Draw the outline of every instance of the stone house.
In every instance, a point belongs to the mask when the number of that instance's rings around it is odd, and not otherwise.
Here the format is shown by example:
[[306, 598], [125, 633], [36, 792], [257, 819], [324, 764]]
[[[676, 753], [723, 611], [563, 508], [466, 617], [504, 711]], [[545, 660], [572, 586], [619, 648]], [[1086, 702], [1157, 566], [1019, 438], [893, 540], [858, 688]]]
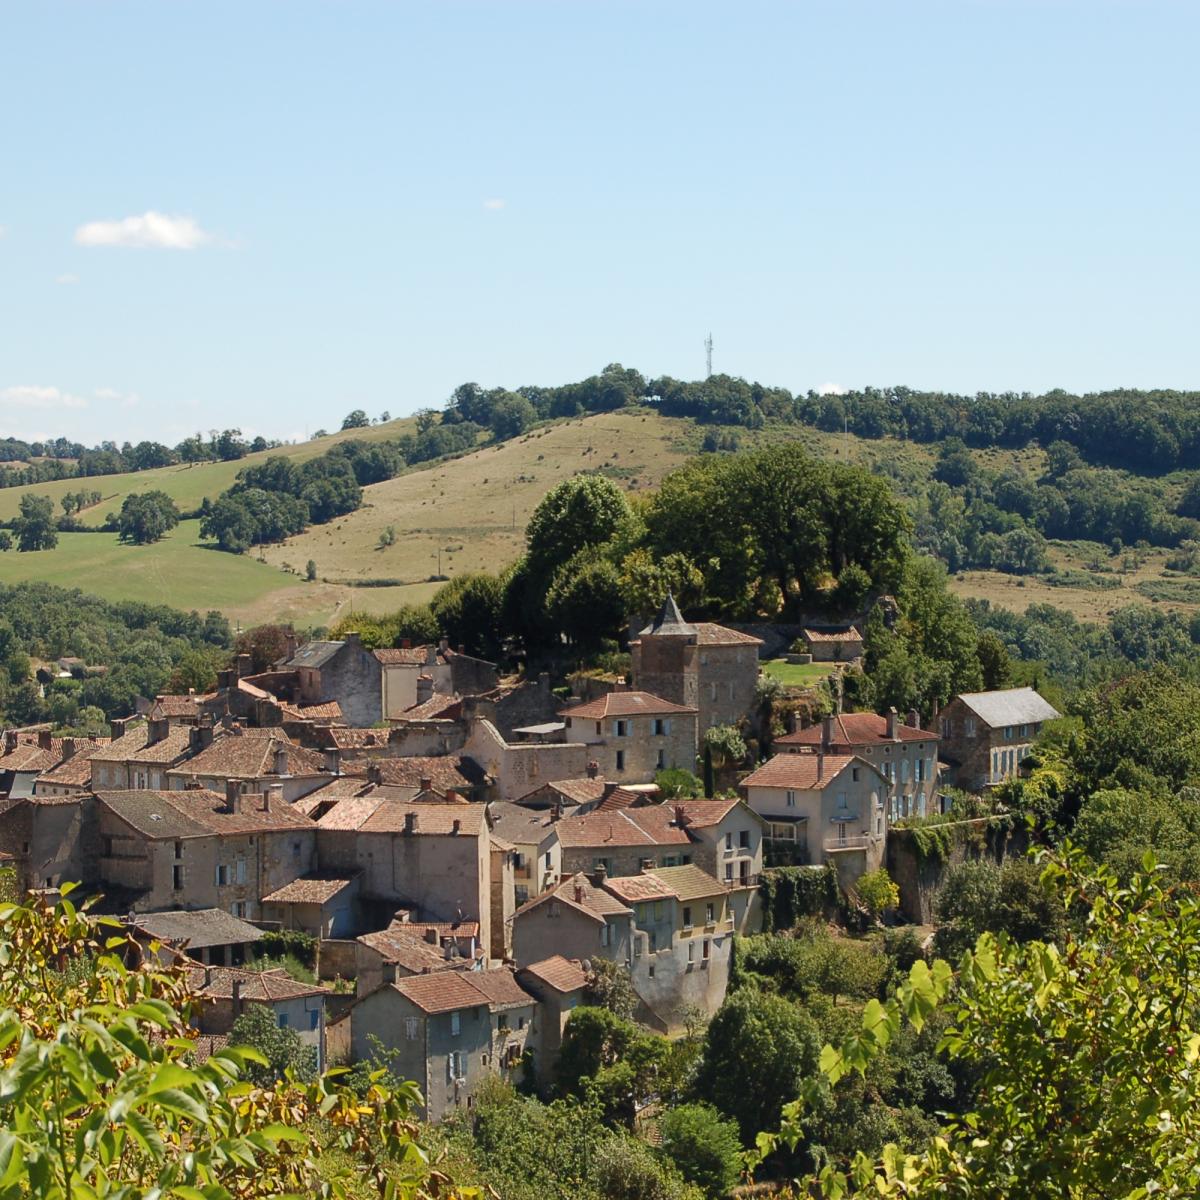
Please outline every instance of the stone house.
[[200, 729], [172, 723], [164, 718], [153, 721], [116, 727], [112, 741], [92, 754], [92, 787], [96, 790], [134, 790], [151, 791], [164, 790], [169, 787], [167, 772], [190, 755], [198, 753], [214, 734], [211, 725], [202, 733]]
[[562, 851], [557, 832], [557, 819], [554, 810], [532, 809], [513, 803], [494, 802], [487, 807], [493, 834], [512, 846], [513, 865], [514, 902], [518, 907], [558, 882], [562, 872]]
[[545, 781], [584, 775], [589, 759], [589, 748], [580, 741], [508, 742], [490, 721], [484, 718], [476, 718], [471, 724], [463, 752], [489, 780], [488, 798], [501, 801], [512, 801], [542, 786]]
[[526, 808], [544, 810], [557, 808], [567, 811], [588, 811], [597, 806], [605, 794], [607, 783], [599, 774], [598, 764], [590, 762], [588, 766], [588, 774], [585, 778], [553, 780], [518, 798], [517, 803]]
[[301, 705], [315, 705], [337, 700], [348, 724], [356, 726], [371, 726], [383, 720], [383, 665], [373, 653], [362, 646], [359, 633], [346, 633], [344, 640], [311, 641], [300, 647], [279, 667], [296, 673], [298, 692], [295, 701]]
[[863, 757], [818, 753], [777, 754], [740, 782], [749, 806], [767, 822], [768, 853], [773, 861], [817, 865], [833, 860], [845, 887], [862, 874], [882, 866], [888, 823], [889, 783], [879, 768]]
[[478, 921], [482, 947], [492, 946], [491, 846], [484, 805], [413, 803], [376, 794], [338, 800], [315, 820], [320, 869], [336, 874], [358, 872], [361, 900], [379, 907], [412, 907], [425, 919], [444, 922]]
[[753, 886], [732, 889], [694, 865], [649, 870], [641, 875], [606, 880], [603, 887], [634, 911], [632, 982], [645, 1010], [638, 1013], [640, 1018], [668, 1035], [682, 1030], [688, 1009], [698, 1009], [711, 1017], [725, 998], [734, 935], [747, 931], [746, 922]]
[[760, 638], [708, 622], [684, 622], [673, 596], [668, 595], [657, 617], [630, 644], [634, 687], [684, 706], [698, 709], [698, 733], [719, 725], [736, 725], [755, 710]]
[[90, 742], [79, 742], [74, 739], [63, 739], [64, 757], [57, 765], [41, 773], [34, 781], [33, 795], [39, 797], [82, 797], [90, 791], [92, 780], [91, 756], [108, 743]]
[[894, 820], [913, 815], [923, 817], [938, 810], [938, 735], [919, 726], [918, 714], [911, 710], [905, 722], [900, 722], [893, 708], [885, 717], [872, 713], [829, 714], [819, 723], [776, 739], [773, 744], [775, 751], [848, 755], [859, 756], [876, 765], [888, 781], [891, 789], [890, 818]]
[[513, 922], [513, 956], [518, 965], [527, 965], [557, 954], [580, 960], [602, 957], [625, 966], [630, 965], [632, 945], [632, 910], [601, 886], [603, 874], [597, 873], [595, 881], [582, 873], [563, 878], [557, 886], [532, 899], [516, 911]]
[[0, 801], [0, 853], [15, 873], [15, 885], [19, 895], [30, 889], [56, 887], [65, 882], [93, 883], [98, 852], [92, 803], [87, 795], [27, 796]]
[[555, 955], [517, 970], [517, 979], [521, 986], [538, 1000], [539, 1008], [534, 1027], [533, 1061], [536, 1079], [540, 1088], [547, 1090], [553, 1085], [565, 1027], [572, 1011], [584, 1003], [588, 977], [579, 961]]
[[386, 929], [359, 935], [355, 940], [356, 995], [362, 997], [377, 989], [387, 980], [442, 971], [482, 969], [486, 965], [487, 953], [479, 944], [479, 924], [471, 922], [428, 923], [394, 922]]
[[451, 650], [445, 638], [438, 645], [412, 646], [403, 644], [399, 647], [378, 649], [372, 652], [382, 668], [382, 711], [385, 719], [395, 719], [435, 696], [474, 696], [496, 689], [499, 677], [496, 664], [465, 654], [461, 647], [458, 651]]
[[986, 692], [962, 694], [954, 698], [940, 714], [942, 754], [950, 769], [948, 782], [956, 787], [976, 792], [1000, 783], [1016, 774], [1045, 722], [1060, 718], [1061, 714], [1030, 686]]
[[662, 807], [663, 811], [670, 809], [675, 824], [685, 830], [692, 844], [691, 862], [728, 886], [757, 886], [763, 865], [763, 846], [766, 829], [764, 819], [739, 798], [680, 801]]
[[100, 853], [95, 869], [101, 886], [107, 891], [118, 890], [129, 897], [128, 910], [139, 912], [188, 908], [221, 908], [240, 918], [261, 919], [261, 898], [315, 868], [316, 827], [310, 819], [284, 801], [279, 790], [253, 795], [232, 784], [225, 795], [197, 788], [183, 791], [124, 790], [96, 792], [97, 833]]
[[198, 1002], [195, 1024], [203, 1035], [227, 1035], [249, 1003], [268, 1007], [278, 1027], [294, 1029], [301, 1043], [316, 1050], [318, 1071], [326, 1068], [325, 1043], [326, 1003], [333, 990], [318, 984], [306, 984], [293, 979], [282, 969], [261, 972], [224, 967], [199, 965], [189, 970], [189, 980]]
[[448, 796], [469, 799], [480, 799], [487, 786], [487, 775], [476, 761], [464, 755], [388, 757], [367, 760], [366, 775], [369, 782], [395, 787], [415, 787], [423, 791], [436, 791]]
[[318, 874], [301, 875], [261, 898], [263, 921], [278, 925], [280, 929], [301, 931], [319, 940], [351, 937], [361, 925], [358, 898], [359, 879], [357, 874]]
[[467, 1105], [482, 1081], [491, 1076], [520, 1079], [522, 1055], [533, 1030], [538, 1001], [519, 985], [511, 968], [479, 972], [450, 971], [395, 979], [356, 1001], [351, 1011], [351, 1053], [356, 1060], [371, 1059], [376, 1037], [391, 1052], [390, 1067], [400, 1077], [417, 1081], [425, 1100], [424, 1117], [437, 1122], [448, 1112]]
[[804, 628], [801, 635], [813, 662], [850, 663], [858, 662], [863, 656], [864, 639], [860, 630], [853, 626], [841, 626], [830, 628]]
[[9, 730], [4, 733], [0, 754], [0, 797], [19, 799], [33, 794], [38, 777], [55, 768], [75, 754], [79, 744], [76, 740], [53, 737], [49, 728], [32, 733]]
[[567, 737], [584, 743], [581, 760], [574, 769], [545, 775], [545, 779], [584, 775], [587, 761], [595, 761], [606, 779], [623, 783], [652, 783], [658, 771], [674, 768], [695, 771], [697, 759], [697, 710], [642, 691], [614, 691], [587, 702], [562, 709], [559, 714], [565, 721]]
[[[248, 729], [235, 726], [193, 752], [175, 767], [166, 771], [167, 787], [176, 791], [196, 786], [223, 793], [230, 783], [240, 784], [248, 791], [263, 792], [275, 785], [281, 787], [284, 800], [291, 804], [334, 778], [320, 753], [298, 747], [277, 731]], [[204, 730], [197, 730], [201, 737], [193, 740], [203, 742]]]
[[144, 913], [136, 916], [129, 923], [130, 932], [143, 944], [152, 938], [175, 956], [184, 955], [198, 964], [229, 967], [241, 965], [250, 958], [263, 935], [262, 930], [221, 908]]

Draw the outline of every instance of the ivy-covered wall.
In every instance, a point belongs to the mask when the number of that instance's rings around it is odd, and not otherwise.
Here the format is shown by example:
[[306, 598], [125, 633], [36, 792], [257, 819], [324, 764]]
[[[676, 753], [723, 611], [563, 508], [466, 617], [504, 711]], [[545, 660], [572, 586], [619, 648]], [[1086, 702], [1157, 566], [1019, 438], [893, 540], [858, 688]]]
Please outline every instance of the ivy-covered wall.
[[840, 897], [836, 872], [831, 863], [823, 866], [789, 866], [768, 868], [763, 871], [760, 882], [764, 932], [790, 929], [805, 917], [827, 915], [838, 908]]

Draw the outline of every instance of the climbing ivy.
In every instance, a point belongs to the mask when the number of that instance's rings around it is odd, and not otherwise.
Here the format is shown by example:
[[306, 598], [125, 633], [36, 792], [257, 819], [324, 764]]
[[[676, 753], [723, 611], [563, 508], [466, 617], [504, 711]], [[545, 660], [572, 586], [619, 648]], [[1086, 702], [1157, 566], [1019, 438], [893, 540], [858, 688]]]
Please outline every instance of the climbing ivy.
[[803, 917], [816, 916], [839, 903], [840, 898], [836, 870], [831, 863], [822, 867], [807, 866], [771, 868], [764, 871], [760, 883], [763, 908], [763, 927], [765, 932], [793, 928]]

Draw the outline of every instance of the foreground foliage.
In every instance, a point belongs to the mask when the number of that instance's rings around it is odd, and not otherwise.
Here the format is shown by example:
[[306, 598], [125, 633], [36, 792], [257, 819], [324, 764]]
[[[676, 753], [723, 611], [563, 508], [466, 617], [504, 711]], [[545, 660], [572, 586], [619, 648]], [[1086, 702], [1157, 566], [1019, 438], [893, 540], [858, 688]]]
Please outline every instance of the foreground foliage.
[[1200, 903], [1193, 889], [1164, 887], [1150, 855], [1128, 887], [1069, 847], [1045, 868], [1045, 883], [1058, 889], [1065, 907], [1078, 916], [1078, 928], [1065, 935], [1061, 948], [1034, 940], [1022, 945], [984, 932], [955, 970], [943, 960], [917, 963], [891, 1000], [867, 1004], [860, 1031], [821, 1052], [821, 1076], [805, 1081], [796, 1100], [785, 1107], [780, 1133], [759, 1135], [756, 1158], [805, 1142], [812, 1114], [825, 1102], [826, 1089], [864, 1075], [906, 1025], [920, 1030], [940, 1008], [949, 1011], [939, 1048], [951, 1061], [980, 1073], [970, 1110], [948, 1119], [917, 1153], [890, 1144], [878, 1159], [859, 1152], [848, 1165], [830, 1164], [806, 1183], [807, 1193], [828, 1197], [1093, 1197], [1195, 1196], [1200, 1185], [1200, 1075], [1200, 1023], [1196, 995], [1200, 974]]
[[410, 1111], [420, 1098], [412, 1083], [391, 1092], [375, 1081], [362, 1101], [327, 1078], [305, 1083], [290, 1076], [257, 1087], [243, 1078], [247, 1066], [267, 1064], [255, 1051], [228, 1048], [196, 1062], [194, 1033], [187, 1024], [191, 1000], [182, 972], [125, 965], [138, 948], [114, 922], [91, 918], [64, 899], [53, 909], [32, 905], [0, 904], [0, 1196], [85, 1199], [171, 1196], [194, 1200], [309, 1194], [417, 1198], [455, 1195], [418, 1145]]

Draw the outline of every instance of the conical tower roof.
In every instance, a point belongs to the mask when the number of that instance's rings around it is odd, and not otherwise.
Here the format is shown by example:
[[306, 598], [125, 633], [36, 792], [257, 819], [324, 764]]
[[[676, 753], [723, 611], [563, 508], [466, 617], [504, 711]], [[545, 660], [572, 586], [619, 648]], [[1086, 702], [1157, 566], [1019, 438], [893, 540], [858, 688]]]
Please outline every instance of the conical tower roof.
[[647, 627], [640, 631], [640, 636], [662, 636], [697, 637], [696, 629], [685, 622], [672, 593], [668, 593], [657, 616]]

